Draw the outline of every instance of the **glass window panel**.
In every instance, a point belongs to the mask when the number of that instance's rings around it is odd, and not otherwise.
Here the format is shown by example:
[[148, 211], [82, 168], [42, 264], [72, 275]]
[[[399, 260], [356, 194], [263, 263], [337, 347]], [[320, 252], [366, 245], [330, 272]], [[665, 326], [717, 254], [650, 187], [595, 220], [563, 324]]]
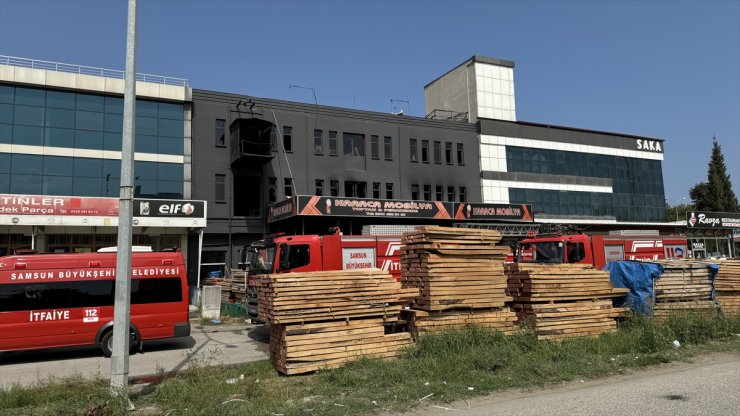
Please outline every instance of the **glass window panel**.
[[46, 116], [45, 125], [48, 127], [71, 128], [75, 128], [75, 113], [73, 110], [53, 108], [46, 109]]
[[104, 127], [104, 114], [100, 113], [84, 111], [76, 111], [76, 120], [75, 125], [77, 129], [92, 130], [97, 130], [102, 131]]
[[117, 97], [105, 97], [104, 102], [104, 107], [106, 113], [123, 115], [123, 109], [124, 103], [123, 98]]
[[155, 136], [143, 135], [137, 134], [135, 141], [135, 152], [146, 153], [157, 153], [157, 137]]
[[35, 126], [43, 126], [44, 122], [45, 108], [41, 107], [34, 107], [30, 106], [16, 105], [13, 119], [15, 124]]
[[165, 154], [182, 155], [184, 152], [184, 143], [183, 138], [159, 137], [157, 151], [161, 154]]
[[9, 153], [0, 153], [0, 173], [10, 173], [12, 155]]
[[5, 143], [9, 144], [12, 143], [13, 139], [13, 126], [10, 124], [0, 124], [0, 143]]
[[148, 117], [152, 117], [156, 118], [158, 115], [158, 102], [137, 100], [136, 103], [136, 108], [135, 110], [137, 118], [139, 116]]
[[13, 123], [14, 106], [11, 104], [0, 104], [0, 123], [4, 123], [11, 124]]
[[50, 128], [45, 128], [45, 135], [44, 144], [47, 146], [62, 147], [73, 148], [75, 144], [75, 131], [70, 129]]
[[79, 177], [100, 177], [102, 172], [102, 163], [103, 159], [89, 158], [83, 158], [75, 157], [74, 160], [74, 176]]
[[103, 177], [107, 177], [109, 174], [113, 178], [120, 178], [121, 166], [121, 160], [113, 159], [103, 159]]
[[157, 182], [157, 194], [159, 198], [174, 199], [178, 199], [183, 198], [183, 182], [179, 181], [161, 181], [161, 180]]
[[15, 94], [15, 104], [36, 106], [43, 107], [45, 104], [45, 91], [40, 89], [29, 88], [21, 87], [16, 87]]
[[8, 174], [0, 174], [0, 192], [3, 193], [10, 193], [10, 175]]
[[103, 195], [107, 197], [115, 197], [120, 195], [120, 178], [109, 177], [105, 176], [103, 184], [105, 193]]
[[73, 195], [73, 177], [55, 176], [43, 176], [42, 188], [44, 195]]
[[140, 179], [135, 181], [135, 197], [144, 197], [157, 198], [157, 182], [153, 180], [146, 180]]
[[43, 144], [44, 138], [44, 131], [43, 127], [20, 126], [16, 125], [13, 130], [13, 144], [30, 145], [34, 145], [39, 146]]
[[76, 99], [76, 108], [77, 110], [97, 112], [104, 112], [104, 97], [102, 96], [78, 93]]
[[184, 126], [182, 121], [174, 120], [162, 119], [158, 119], [158, 136], [175, 137], [183, 138], [184, 133]]
[[47, 91], [46, 96], [46, 106], [52, 108], [75, 109], [76, 98], [74, 93], [58, 91]]
[[139, 134], [153, 135], [157, 135], [157, 119], [149, 117], [144, 117], [136, 116], [136, 133]]
[[121, 133], [123, 125], [123, 116], [118, 114], [104, 114], [104, 131], [108, 132]]
[[37, 195], [42, 193], [42, 175], [30, 175], [16, 174], [15, 171], [11, 177], [9, 192], [19, 194], [35, 194]]
[[182, 181], [183, 177], [183, 165], [175, 163], [157, 163], [157, 180], [177, 180]]
[[97, 131], [75, 130], [75, 147], [79, 148], [90, 149], [103, 149], [103, 135], [102, 131]]
[[73, 173], [74, 158], [70, 157], [50, 156], [43, 156], [43, 175], [66, 176], [71, 176], [72, 171]]
[[[184, 119], [183, 110], [183, 104], [163, 103], [158, 103], [158, 116], [161, 118], [176, 120], [182, 121]], [[182, 123], [179, 124], [182, 125]]]
[[122, 150], [122, 133], [104, 133], [104, 137], [103, 150], [120, 151]]
[[0, 85], [0, 103], [12, 104], [14, 103], [15, 89], [14, 87], [8, 86]]
[[145, 179], [150, 180], [157, 180], [157, 162], [134, 161], [134, 173], [137, 178]]
[[101, 178], [99, 177], [94, 178], [90, 177], [74, 177], [73, 182], [73, 195], [80, 196], [101, 196]]

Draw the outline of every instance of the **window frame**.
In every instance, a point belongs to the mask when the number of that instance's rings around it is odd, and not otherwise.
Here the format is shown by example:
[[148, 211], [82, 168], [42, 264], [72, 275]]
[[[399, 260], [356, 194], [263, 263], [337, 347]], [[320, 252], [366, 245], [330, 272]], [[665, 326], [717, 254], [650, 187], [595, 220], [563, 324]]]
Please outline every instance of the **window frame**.
[[[227, 203], [226, 194], [227, 196], [226, 189], [226, 174], [215, 174], [214, 200], [215, 203], [219, 204], [223, 204]], [[219, 200], [219, 191], [223, 197]]]
[[462, 143], [457, 143], [457, 153], [456, 151], [457, 157], [457, 163], [460, 167], [465, 165], [464, 160], [464, 144]]
[[[226, 147], [225, 125], [226, 119], [215, 119], [215, 147]], [[218, 135], [220, 130], [220, 136]]]
[[293, 152], [292, 145], [292, 127], [290, 126], [283, 126], [282, 128], [283, 138], [282, 137], [283, 150], [287, 153], [291, 153]]
[[433, 154], [434, 164], [441, 164], [442, 162], [442, 158], [441, 141], [434, 141], [433, 144]]
[[371, 159], [375, 160], [379, 160], [380, 159], [379, 136], [377, 135], [371, 135]]
[[418, 163], [418, 146], [417, 139], [412, 138], [409, 140], [410, 148], [410, 162], [414, 163]]
[[392, 161], [393, 159], [392, 138], [391, 136], [384, 136], [384, 160], [388, 161]]
[[426, 164], [430, 163], [429, 160], [429, 140], [422, 140], [421, 147], [421, 162]]
[[324, 154], [323, 145], [323, 130], [319, 129], [314, 129], [314, 154], [317, 155], [322, 155]]

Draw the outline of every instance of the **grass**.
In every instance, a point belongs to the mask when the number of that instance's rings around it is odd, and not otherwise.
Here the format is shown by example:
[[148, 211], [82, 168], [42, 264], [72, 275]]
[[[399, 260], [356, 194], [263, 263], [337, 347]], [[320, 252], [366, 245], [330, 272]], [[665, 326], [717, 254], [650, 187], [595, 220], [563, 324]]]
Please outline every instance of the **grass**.
[[[534, 335], [526, 330], [512, 336], [477, 328], [468, 328], [423, 337], [415, 347], [406, 351], [400, 359], [385, 361], [362, 359], [338, 369], [304, 376], [286, 377], [277, 375], [267, 360], [228, 368], [210, 367], [205, 363], [193, 362], [187, 375], [162, 380], [139, 393], [131, 393], [131, 399], [139, 410], [133, 414], [208, 415], [335, 415], [405, 412], [422, 402], [446, 403], [513, 387], [534, 387], [578, 379], [591, 379], [619, 373], [629, 369], [688, 359], [695, 354], [717, 351], [740, 353], [740, 316], [722, 318], [710, 315], [688, 314], [675, 316], [661, 322], [634, 316], [622, 323], [619, 331], [596, 338], [582, 338], [559, 341], [538, 341]], [[126, 414], [121, 404], [110, 399], [106, 382], [77, 379], [41, 383], [38, 387], [30, 389], [15, 387], [0, 393], [0, 407], [3, 415], [73, 415], [102, 416]], [[682, 345], [678, 349], [672, 345], [675, 339]]]

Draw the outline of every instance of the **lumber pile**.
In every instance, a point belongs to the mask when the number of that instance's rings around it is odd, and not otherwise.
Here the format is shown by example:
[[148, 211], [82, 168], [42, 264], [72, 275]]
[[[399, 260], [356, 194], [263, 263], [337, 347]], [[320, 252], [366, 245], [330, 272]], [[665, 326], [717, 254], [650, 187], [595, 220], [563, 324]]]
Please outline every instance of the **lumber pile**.
[[495, 245], [501, 240], [500, 232], [493, 230], [484, 230], [425, 226], [404, 234], [402, 241], [404, 245], [401, 249], [401, 281], [403, 287], [420, 289], [420, 294], [412, 308], [427, 311], [439, 311], [456, 309], [499, 308], [512, 299], [506, 295], [506, 277], [504, 273], [503, 260], [509, 251], [508, 247]]
[[403, 315], [415, 337], [424, 332], [442, 330], [470, 325], [476, 325], [511, 333], [514, 329], [515, 315], [507, 305], [512, 297], [506, 295], [507, 284], [503, 262], [509, 251], [509, 247], [496, 245], [501, 241], [500, 231], [488, 230], [425, 226], [404, 234], [402, 241], [404, 245], [401, 250], [401, 282], [405, 288], [418, 288], [419, 295], [412, 306], [412, 310], [404, 311]]
[[729, 314], [740, 314], [740, 260], [724, 260], [717, 263], [720, 268], [717, 274], [715, 284], [717, 302], [718, 300], [724, 313]]
[[246, 299], [247, 272], [239, 269], [228, 269], [227, 267], [225, 277], [209, 277], [203, 280], [203, 285], [217, 285], [221, 287], [221, 297], [223, 302], [232, 303], [244, 303]]
[[616, 330], [616, 318], [627, 312], [626, 308], [614, 308], [610, 298], [624, 296], [629, 289], [613, 289], [608, 272], [598, 270], [589, 265], [575, 264], [559, 264], [555, 265], [526, 263], [507, 265], [509, 293], [514, 299], [513, 308], [516, 312], [518, 325], [531, 325], [539, 339], [560, 339], [578, 336], [594, 336]]
[[376, 269], [366, 269], [354, 271], [331, 271], [258, 276], [259, 319], [271, 324], [271, 360], [276, 370], [288, 375], [310, 372], [325, 368], [334, 368], [359, 357], [393, 357], [403, 348], [411, 344], [411, 334], [407, 332], [387, 333], [386, 324], [398, 322], [400, 311], [418, 295], [418, 289], [402, 289], [400, 283], [395, 281], [389, 273]]
[[681, 312], [707, 310], [716, 310], [717, 306], [713, 301], [712, 294], [712, 271], [708, 265], [696, 261], [678, 260], [660, 260], [654, 262], [662, 265], [664, 269], [663, 274], [653, 281], [655, 297], [653, 309], [653, 316], [664, 317], [676, 312]]

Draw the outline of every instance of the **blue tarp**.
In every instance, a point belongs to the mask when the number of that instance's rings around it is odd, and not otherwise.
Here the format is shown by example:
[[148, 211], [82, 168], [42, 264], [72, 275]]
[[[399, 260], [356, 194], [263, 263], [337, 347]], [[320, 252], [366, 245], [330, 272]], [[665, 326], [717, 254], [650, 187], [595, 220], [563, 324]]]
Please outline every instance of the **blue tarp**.
[[630, 292], [623, 298], [619, 299], [615, 299], [615, 306], [625, 306], [641, 314], [651, 314], [654, 300], [653, 285], [653, 279], [660, 277], [664, 270], [662, 266], [658, 264], [652, 263], [628, 261], [614, 261], [607, 264], [603, 269], [610, 272], [610, 278], [612, 283], [615, 288], [629, 288]]

